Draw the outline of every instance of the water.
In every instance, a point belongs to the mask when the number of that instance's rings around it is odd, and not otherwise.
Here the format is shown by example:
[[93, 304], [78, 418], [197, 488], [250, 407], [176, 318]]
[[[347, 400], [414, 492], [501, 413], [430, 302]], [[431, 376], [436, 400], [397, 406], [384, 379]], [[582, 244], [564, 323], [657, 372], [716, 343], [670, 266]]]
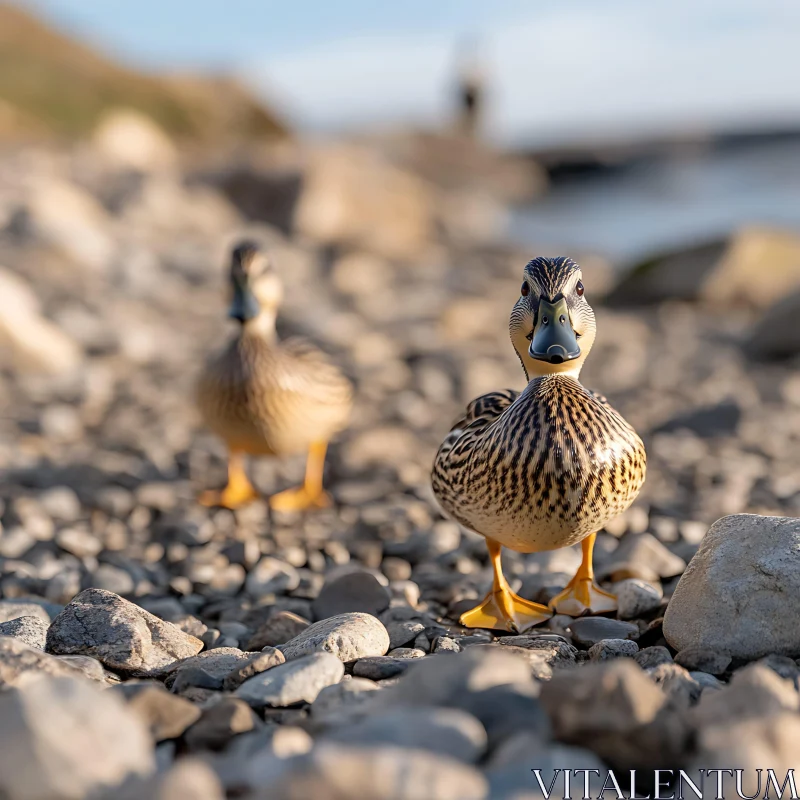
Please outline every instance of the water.
[[515, 242], [549, 252], [589, 252], [602, 254], [621, 266], [663, 250], [673, 250], [726, 236], [743, 225], [763, 224], [800, 230], [800, 140], [754, 142], [668, 156], [614, 170], [565, 178], [554, 182], [550, 192], [534, 204], [513, 211], [509, 225], [509, 235]]

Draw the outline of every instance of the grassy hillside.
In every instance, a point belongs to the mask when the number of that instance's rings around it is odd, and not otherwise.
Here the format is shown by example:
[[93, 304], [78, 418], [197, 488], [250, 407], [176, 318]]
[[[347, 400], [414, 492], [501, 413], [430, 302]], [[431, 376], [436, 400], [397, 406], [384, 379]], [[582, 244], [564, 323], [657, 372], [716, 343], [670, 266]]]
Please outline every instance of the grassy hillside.
[[225, 79], [180, 79], [146, 75], [125, 68], [49, 27], [22, 9], [0, 2], [0, 133], [30, 133], [78, 136], [88, 132], [107, 108], [118, 106], [132, 107], [146, 113], [173, 135], [202, 140], [214, 140], [220, 137], [274, 137], [286, 134], [284, 125], [241, 86]]

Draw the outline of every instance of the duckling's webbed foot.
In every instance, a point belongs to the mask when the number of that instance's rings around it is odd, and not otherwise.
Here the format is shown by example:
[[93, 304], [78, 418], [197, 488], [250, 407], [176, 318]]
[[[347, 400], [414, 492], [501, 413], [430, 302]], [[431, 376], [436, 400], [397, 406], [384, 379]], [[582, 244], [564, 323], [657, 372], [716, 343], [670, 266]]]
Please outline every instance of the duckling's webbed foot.
[[306, 486], [296, 488], [288, 489], [270, 497], [269, 503], [271, 508], [278, 511], [290, 511], [305, 510], [313, 508], [328, 508], [333, 504], [329, 494], [321, 490], [313, 493], [308, 491]]
[[552, 618], [552, 613], [547, 607], [522, 598], [511, 591], [503, 575], [501, 565], [501, 546], [497, 541], [487, 538], [487, 546], [493, 571], [493, 584], [492, 589], [482, 603], [461, 615], [460, 622], [465, 627], [495, 629], [521, 633]]
[[242, 455], [238, 453], [231, 453], [229, 457], [228, 474], [228, 483], [222, 491], [212, 490], [202, 492], [197, 501], [204, 506], [213, 507], [218, 506], [230, 509], [236, 509], [258, 498], [259, 494], [252, 485], [245, 472]]
[[331, 506], [332, 502], [329, 494], [323, 490], [323, 479], [324, 463], [327, 446], [326, 442], [315, 442], [310, 446], [307, 460], [305, 480], [302, 487], [285, 490], [271, 497], [270, 505], [273, 510], [284, 511], [291, 511], [304, 510], [312, 508], [326, 508]]
[[605, 613], [617, 610], [617, 600], [616, 596], [603, 590], [595, 583], [592, 562], [592, 555], [596, 534], [592, 534], [582, 541], [583, 560], [575, 575], [563, 591], [550, 600], [549, 605], [555, 612], [575, 617], [587, 613]]

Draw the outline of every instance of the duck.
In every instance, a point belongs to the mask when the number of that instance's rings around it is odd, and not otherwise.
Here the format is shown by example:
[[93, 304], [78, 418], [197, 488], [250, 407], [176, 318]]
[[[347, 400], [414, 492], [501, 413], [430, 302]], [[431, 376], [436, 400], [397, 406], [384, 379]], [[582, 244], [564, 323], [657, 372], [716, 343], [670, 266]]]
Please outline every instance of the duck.
[[225, 488], [201, 493], [200, 504], [235, 509], [259, 497], [245, 471], [246, 456], [286, 456], [304, 452], [307, 456], [304, 484], [273, 495], [268, 501], [273, 510], [292, 511], [328, 507], [332, 501], [323, 487], [324, 464], [329, 441], [347, 426], [353, 402], [352, 384], [321, 351], [302, 339], [279, 340], [276, 330], [277, 313], [284, 297], [283, 284], [268, 254], [256, 241], [239, 242], [231, 251], [229, 277], [231, 306], [227, 315], [238, 323], [238, 330], [227, 345], [209, 359], [197, 383], [197, 404], [206, 427], [222, 439], [228, 450], [228, 479]]
[[[509, 316], [509, 334], [528, 383], [523, 390], [492, 391], [472, 401], [444, 439], [434, 459], [431, 479], [433, 492], [446, 515], [485, 538], [493, 577], [492, 587], [482, 602], [459, 617], [465, 627], [494, 629], [520, 633], [551, 618], [556, 613], [574, 616], [616, 611], [616, 597], [599, 586], [594, 577], [593, 553], [597, 532], [634, 502], [646, 478], [646, 452], [638, 433], [604, 397], [580, 384], [580, 372], [594, 344], [597, 329], [595, 315], [588, 301], [580, 266], [568, 257], [536, 257], [524, 267], [520, 294]], [[502, 546], [524, 554], [569, 547], [581, 542], [583, 559], [572, 580], [545, 606], [512, 593], [501, 567]]]

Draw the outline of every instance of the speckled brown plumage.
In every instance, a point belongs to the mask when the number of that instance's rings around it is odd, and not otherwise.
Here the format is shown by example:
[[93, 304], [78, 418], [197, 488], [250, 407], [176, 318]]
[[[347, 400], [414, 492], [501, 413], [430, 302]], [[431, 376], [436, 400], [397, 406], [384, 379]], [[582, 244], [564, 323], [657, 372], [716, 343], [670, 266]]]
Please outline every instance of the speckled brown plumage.
[[[629, 506], [644, 483], [646, 460], [644, 446], [635, 431], [603, 397], [583, 387], [578, 380], [581, 365], [591, 347], [595, 332], [594, 315], [583, 295], [579, 266], [569, 259], [535, 259], [525, 267], [523, 291], [512, 312], [510, 323], [512, 340], [530, 382], [523, 391], [492, 392], [473, 401], [445, 439], [436, 456], [432, 473], [432, 488], [445, 512], [467, 527], [518, 552], [533, 552], [573, 545], [598, 530]], [[551, 366], [532, 359], [527, 350], [535, 324], [539, 298], [551, 299], [562, 296], [568, 299], [570, 314], [583, 351], [580, 360]]]
[[243, 328], [225, 349], [210, 360], [198, 384], [198, 403], [207, 426], [226, 441], [229, 447], [254, 455], [280, 455], [300, 452], [316, 441], [327, 441], [346, 426], [352, 402], [351, 385], [321, 352], [301, 340], [274, 341], [258, 332]]

